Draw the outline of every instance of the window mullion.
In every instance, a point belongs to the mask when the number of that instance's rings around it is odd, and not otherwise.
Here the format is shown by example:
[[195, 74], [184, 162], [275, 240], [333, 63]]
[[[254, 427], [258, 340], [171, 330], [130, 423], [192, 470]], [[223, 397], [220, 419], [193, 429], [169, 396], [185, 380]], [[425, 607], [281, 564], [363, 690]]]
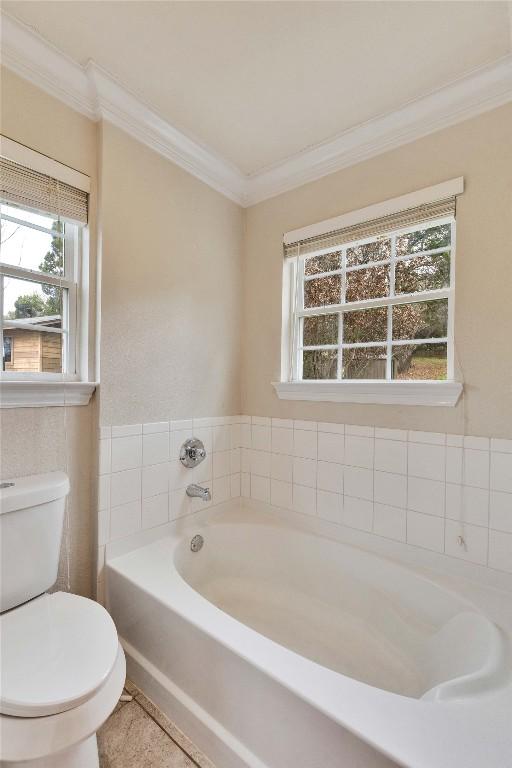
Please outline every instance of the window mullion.
[[79, 328], [78, 319], [78, 303], [79, 299], [78, 282], [81, 277], [79, 267], [79, 247], [78, 228], [74, 225], [65, 223], [64, 230], [63, 275], [71, 284], [68, 290], [62, 292], [63, 303], [62, 324], [69, 332], [62, 349], [63, 357], [62, 363], [63, 371], [67, 374], [78, 373], [77, 348]]
[[[343, 379], [343, 344], [344, 322], [344, 317], [343, 312], [340, 312], [338, 318], [338, 354], [337, 375], [337, 379]], [[341, 286], [341, 303], [346, 304], [346, 253], [347, 249], [345, 245], [342, 249], [342, 263]]]
[[338, 344], [319, 344], [317, 345], [308, 345], [299, 347], [299, 351], [304, 351], [325, 350], [338, 350]]
[[308, 282], [314, 280], [321, 279], [327, 277], [331, 277], [342, 273], [342, 269], [337, 269], [339, 270], [334, 270], [326, 272], [315, 273], [310, 275], [304, 275], [303, 282]]
[[[298, 348], [295, 357], [296, 375], [299, 380], [302, 380], [303, 376], [303, 353], [301, 349], [303, 345], [303, 328], [304, 322], [302, 317], [297, 314], [295, 321], [295, 333], [298, 344]], [[305, 259], [299, 259], [297, 265], [298, 274], [297, 289], [298, 293], [296, 303], [296, 308], [304, 309], [304, 271]]]
[[338, 336], [337, 369], [337, 379], [342, 379], [343, 351], [342, 343], [343, 333], [343, 314], [341, 311], [338, 315]]
[[3, 327], [3, 321], [4, 313], [3, 309], [4, 293], [4, 286], [3, 281], [4, 279], [2, 274], [0, 274], [0, 344], [2, 352], [2, 371], [6, 370], [5, 369], [4, 360], [4, 350]]
[[360, 349], [376, 347], [380, 347], [387, 348], [387, 341], [371, 341], [369, 342], [354, 342], [343, 344], [343, 349], [355, 349], [360, 348]]
[[393, 352], [392, 347], [392, 305], [387, 306], [387, 339], [386, 362], [386, 379], [391, 381], [393, 372], [392, 369], [392, 356]]
[[[389, 304], [387, 308], [387, 341], [386, 364], [386, 379], [390, 381], [393, 377], [392, 362], [393, 358], [392, 337], [392, 321], [393, 305]], [[391, 249], [390, 272], [389, 279], [390, 281], [389, 296], [392, 299], [395, 295], [395, 275], [396, 253], [396, 236], [394, 233], [391, 237]]]
[[445, 336], [443, 337], [431, 337], [425, 338], [403, 339], [393, 341], [393, 347], [413, 345], [434, 344], [440, 344], [447, 343], [449, 337]]
[[456, 227], [455, 220], [451, 220], [450, 227], [451, 236], [450, 267], [450, 289], [448, 297], [448, 312], [447, 341], [447, 379], [452, 380], [455, 375], [455, 345], [454, 330], [455, 296], [454, 292], [455, 276], [456, 237]]
[[42, 233], [51, 235], [53, 237], [62, 237], [62, 234], [57, 232], [53, 230], [31, 222], [8, 215], [2, 212], [1, 219], [14, 223], [27, 228], [42, 232]]
[[383, 260], [371, 261], [360, 264], [354, 265], [346, 268], [346, 273], [351, 273], [376, 267], [389, 265], [390, 259], [381, 259]]
[[52, 286], [68, 288], [73, 285], [72, 281], [68, 280], [63, 277], [43, 272], [5, 264], [6, 263], [0, 263], [0, 271], [4, 276], [27, 281], [47, 284]]
[[371, 299], [345, 304], [337, 304], [314, 307], [298, 311], [298, 315], [304, 317], [330, 314], [334, 314], [341, 311], [346, 312], [370, 308], [386, 307], [390, 305], [416, 303], [449, 298], [450, 294], [450, 288], [444, 289], [436, 289], [429, 291], [424, 291], [412, 294], [399, 294], [392, 297], [389, 296], [376, 299]]
[[[451, 245], [444, 246], [434, 249], [423, 251], [409, 253], [403, 256], [395, 256], [395, 262], [402, 262], [417, 258], [424, 257], [446, 253], [451, 251], [452, 246]], [[396, 235], [393, 236], [396, 238]]]
[[78, 228], [73, 225], [64, 224], [64, 236], [63, 245], [64, 249], [63, 256], [63, 273], [64, 279], [71, 283], [77, 284], [79, 277], [79, 259], [78, 236]]

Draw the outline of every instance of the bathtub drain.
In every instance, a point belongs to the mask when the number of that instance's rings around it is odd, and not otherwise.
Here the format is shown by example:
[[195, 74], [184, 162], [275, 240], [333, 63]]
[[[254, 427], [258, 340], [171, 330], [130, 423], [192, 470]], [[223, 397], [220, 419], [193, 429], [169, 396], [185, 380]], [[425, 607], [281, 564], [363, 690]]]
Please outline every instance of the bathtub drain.
[[194, 536], [191, 540], [190, 544], [190, 548], [192, 552], [197, 552], [202, 548], [204, 541], [203, 537], [199, 534]]

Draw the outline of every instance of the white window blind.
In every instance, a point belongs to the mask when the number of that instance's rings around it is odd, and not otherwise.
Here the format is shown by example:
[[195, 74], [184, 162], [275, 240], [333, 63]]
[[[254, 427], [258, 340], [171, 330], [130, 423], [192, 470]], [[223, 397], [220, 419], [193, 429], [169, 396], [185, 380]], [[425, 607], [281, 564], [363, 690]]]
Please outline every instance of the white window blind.
[[0, 196], [5, 202], [45, 212], [81, 224], [86, 224], [88, 219], [88, 194], [84, 191], [76, 188], [71, 185], [2, 157], [0, 161]]
[[445, 199], [412, 207], [401, 211], [312, 237], [285, 244], [284, 251], [286, 257], [296, 256], [299, 251], [302, 257], [325, 250], [329, 250], [348, 243], [365, 239], [406, 228], [413, 225], [455, 215], [456, 197], [450, 196]]

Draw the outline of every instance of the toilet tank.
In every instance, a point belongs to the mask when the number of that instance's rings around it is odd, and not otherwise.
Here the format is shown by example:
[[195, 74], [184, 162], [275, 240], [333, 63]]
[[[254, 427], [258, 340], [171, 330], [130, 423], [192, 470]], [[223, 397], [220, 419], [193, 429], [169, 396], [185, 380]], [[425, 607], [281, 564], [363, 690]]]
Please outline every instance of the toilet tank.
[[58, 567], [66, 497], [69, 492], [69, 479], [63, 471], [12, 479], [0, 483], [0, 612], [13, 608], [47, 591], [56, 582]]

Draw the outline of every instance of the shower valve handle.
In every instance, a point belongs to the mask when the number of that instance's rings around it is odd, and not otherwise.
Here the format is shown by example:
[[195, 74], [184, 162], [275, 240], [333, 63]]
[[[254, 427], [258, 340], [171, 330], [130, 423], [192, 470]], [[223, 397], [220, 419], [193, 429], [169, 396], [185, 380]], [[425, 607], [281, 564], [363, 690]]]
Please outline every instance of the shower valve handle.
[[183, 465], [188, 468], [193, 468], [202, 462], [206, 457], [206, 451], [201, 440], [193, 437], [185, 441], [181, 447], [180, 452], [180, 460]]

